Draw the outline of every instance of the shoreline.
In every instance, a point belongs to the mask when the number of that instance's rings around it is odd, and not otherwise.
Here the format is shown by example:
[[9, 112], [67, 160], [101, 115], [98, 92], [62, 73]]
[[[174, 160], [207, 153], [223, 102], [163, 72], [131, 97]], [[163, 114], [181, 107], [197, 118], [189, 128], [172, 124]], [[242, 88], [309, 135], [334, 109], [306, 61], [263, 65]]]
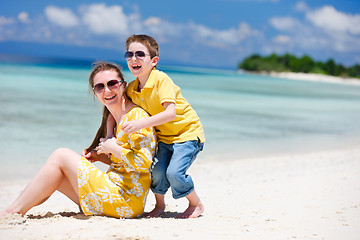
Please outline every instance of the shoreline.
[[[356, 240], [360, 234], [360, 154], [360, 148], [332, 150], [318, 152], [264, 157], [253, 159], [231, 159], [224, 161], [196, 161], [189, 171], [195, 182], [197, 192], [205, 206], [205, 213], [197, 219], [180, 220], [173, 217], [187, 208], [187, 201], [183, 199], [176, 200], [172, 199], [170, 190], [166, 195], [167, 208], [163, 218], [116, 219], [105, 217], [88, 217], [78, 214], [78, 207], [60, 193], [55, 193], [47, 202], [30, 210], [25, 218], [16, 216], [0, 219], [0, 236], [5, 239], [87, 239], [237, 239], [320, 239], [335, 240], [339, 239]], [[26, 185], [25, 181], [0, 181], [0, 196], [1, 208], [13, 201]], [[150, 211], [155, 205], [153, 193], [149, 194], [144, 212]]]
[[248, 74], [253, 74], [265, 76], [275, 77], [288, 79], [293, 80], [299, 80], [308, 81], [321, 82], [334, 83], [341, 84], [356, 85], [360, 86], [360, 79], [354, 78], [346, 78], [321, 74], [308, 73], [284, 72], [273, 72], [275, 71], [267, 72], [263, 71], [259, 72], [243, 71]]

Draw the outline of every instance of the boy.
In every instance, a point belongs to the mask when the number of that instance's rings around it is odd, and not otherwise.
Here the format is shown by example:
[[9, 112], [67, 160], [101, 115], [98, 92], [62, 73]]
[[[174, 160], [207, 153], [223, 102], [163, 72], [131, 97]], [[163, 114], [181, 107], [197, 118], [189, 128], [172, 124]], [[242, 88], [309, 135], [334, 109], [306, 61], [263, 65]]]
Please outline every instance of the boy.
[[205, 209], [194, 189], [194, 185], [191, 177], [186, 172], [198, 154], [203, 148], [203, 144], [205, 140], [202, 125], [199, 118], [194, 110], [182, 95], [179, 87], [175, 85], [168, 75], [155, 69], [159, 59], [159, 48], [156, 40], [149, 36], [145, 35], [131, 35], [126, 42], [126, 50], [125, 57], [129, 69], [136, 78], [126, 89], [127, 94], [135, 104], [139, 105], [151, 115], [149, 118], [125, 123], [121, 129], [126, 133], [131, 133], [143, 128], [154, 126], [157, 132], [158, 148], [154, 161], [152, 169], [152, 181], [151, 188], [155, 195], [156, 202], [156, 206], [148, 215], [151, 217], [158, 217], [164, 212], [165, 208], [164, 196], [169, 187], [171, 187], [173, 196], [176, 199], [183, 197], [187, 198], [189, 202], [189, 206], [183, 213], [178, 215], [179, 218], [195, 218], [201, 215]]

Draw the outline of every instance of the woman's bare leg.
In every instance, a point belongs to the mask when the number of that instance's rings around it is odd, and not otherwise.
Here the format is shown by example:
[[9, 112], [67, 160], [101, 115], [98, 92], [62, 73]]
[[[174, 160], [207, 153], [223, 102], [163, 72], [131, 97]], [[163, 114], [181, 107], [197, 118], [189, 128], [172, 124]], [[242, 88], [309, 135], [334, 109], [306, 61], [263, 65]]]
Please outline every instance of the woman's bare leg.
[[[80, 155], [69, 149], [62, 148], [57, 150], [51, 155], [46, 163], [36, 175], [16, 200], [4, 211], [0, 213], [0, 215], [4, 215], [8, 213], [18, 213], [23, 215], [31, 208], [43, 202], [52, 195], [52, 193], [59, 189], [72, 200], [75, 201], [75, 195], [78, 196], [77, 177], [77, 170], [80, 159]], [[77, 204], [79, 203], [77, 199]]]
[[[71, 200], [75, 203], [80, 206], [79, 197], [76, 193], [71, 184], [67, 178], [64, 178], [61, 184], [60, 185], [57, 190], [65, 195]], [[39, 205], [46, 201], [49, 197], [44, 199], [37, 205]]]
[[[65, 195], [71, 200], [75, 203], [80, 206], [79, 196], [78, 191], [75, 191], [75, 190], [68, 179], [66, 178], [64, 178], [62, 183], [61, 184], [58, 188], [57, 190]], [[75, 189], [78, 190], [78, 189], [79, 188]]]

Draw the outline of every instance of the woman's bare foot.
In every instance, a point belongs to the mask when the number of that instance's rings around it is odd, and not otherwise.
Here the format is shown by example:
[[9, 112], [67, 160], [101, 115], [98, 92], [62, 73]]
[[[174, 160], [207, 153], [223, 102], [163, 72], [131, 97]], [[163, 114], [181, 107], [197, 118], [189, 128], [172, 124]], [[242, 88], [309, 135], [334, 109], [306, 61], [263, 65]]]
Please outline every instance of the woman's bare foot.
[[178, 218], [184, 218], [182, 219], [189, 218], [196, 218], [200, 216], [204, 211], [204, 205], [200, 202], [195, 206], [193, 206], [189, 205], [189, 206], [183, 213], [176, 216]]
[[0, 212], [0, 216], [4, 216], [12, 214], [20, 214], [20, 213], [16, 211], [12, 211], [7, 209], [5, 210], [4, 210]]
[[10, 213], [6, 212], [6, 210], [5, 210], [0, 212], [0, 216], [4, 216]]

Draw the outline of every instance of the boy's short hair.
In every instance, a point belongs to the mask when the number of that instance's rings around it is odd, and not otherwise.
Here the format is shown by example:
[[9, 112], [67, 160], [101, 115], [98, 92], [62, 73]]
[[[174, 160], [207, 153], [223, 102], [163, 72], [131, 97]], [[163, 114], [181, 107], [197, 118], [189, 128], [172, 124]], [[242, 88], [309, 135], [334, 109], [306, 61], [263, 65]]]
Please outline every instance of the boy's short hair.
[[127, 51], [129, 48], [130, 44], [134, 42], [138, 42], [142, 44], [147, 47], [148, 50], [151, 58], [156, 57], [154, 56], [159, 56], [159, 48], [158, 44], [154, 38], [150, 36], [143, 34], [138, 34], [140, 35], [134, 34], [127, 38], [125, 45]]

